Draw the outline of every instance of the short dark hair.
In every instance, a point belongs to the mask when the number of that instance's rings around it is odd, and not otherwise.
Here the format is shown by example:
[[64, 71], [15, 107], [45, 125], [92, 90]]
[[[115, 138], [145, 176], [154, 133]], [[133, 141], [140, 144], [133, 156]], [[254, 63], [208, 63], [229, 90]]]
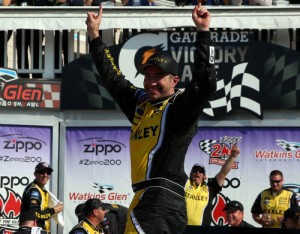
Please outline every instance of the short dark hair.
[[281, 175], [279, 176], [283, 177], [283, 173], [279, 170], [273, 170], [272, 172], [271, 170], [269, 177], [277, 175]]
[[84, 219], [84, 208], [85, 204], [84, 203], [80, 203], [82, 204], [77, 205], [75, 209], [75, 214], [78, 218], [78, 222], [79, 222]]

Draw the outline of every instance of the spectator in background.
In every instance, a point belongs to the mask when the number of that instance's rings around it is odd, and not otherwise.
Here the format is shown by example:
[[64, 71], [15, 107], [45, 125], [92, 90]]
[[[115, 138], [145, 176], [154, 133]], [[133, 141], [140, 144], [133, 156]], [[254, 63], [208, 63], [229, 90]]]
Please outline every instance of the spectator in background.
[[289, 229], [300, 229], [300, 207], [294, 207], [296, 208], [291, 208], [287, 209], [284, 213], [284, 217], [282, 223], [282, 228]]
[[37, 217], [37, 225], [45, 230], [50, 231], [50, 219], [53, 214], [62, 212], [64, 206], [60, 203], [53, 207], [48, 207], [48, 202], [50, 198], [48, 193], [45, 187], [49, 180], [53, 170], [48, 163], [42, 162], [36, 165], [34, 174], [35, 180], [31, 183], [27, 185], [25, 189], [22, 197], [21, 210], [21, 214], [27, 211], [33, 211]]
[[206, 174], [205, 167], [201, 164], [195, 164], [192, 168], [189, 179], [185, 186], [185, 197], [187, 209], [188, 225], [199, 226], [210, 226], [211, 221], [212, 201], [221, 190], [226, 177], [226, 176], [232, 168], [240, 152], [239, 148], [237, 146], [233, 146], [232, 152], [226, 161], [221, 168], [220, 172], [213, 178], [209, 178], [206, 184]]
[[[32, 64], [33, 69], [37, 69], [42, 68], [42, 64], [40, 64], [40, 60], [42, 61], [42, 46], [43, 37], [44, 37], [42, 30], [38, 30], [18, 29], [16, 37], [17, 57], [18, 69], [29, 69], [29, 64], [30, 56], [32, 59]], [[16, 5], [19, 6], [53, 6], [53, 0], [16, 0]], [[31, 77], [29, 73], [23, 73], [19, 72], [18, 74], [20, 78], [27, 78]], [[31, 78], [42, 78], [42, 73], [33, 73]], [[30, 51], [31, 56], [28, 55]], [[21, 60], [24, 59], [24, 61]]]
[[234, 201], [234, 200], [226, 204], [223, 210], [224, 211], [226, 212], [226, 218], [228, 223], [230, 227], [255, 227], [243, 220], [244, 216], [244, 208], [242, 204], [238, 201]]
[[283, 182], [284, 180], [282, 172], [278, 170], [272, 170], [269, 176], [270, 188], [263, 190], [257, 197], [252, 207], [251, 211], [253, 219], [264, 228], [280, 228], [283, 219], [283, 215], [285, 211], [289, 208], [293, 208], [297, 206], [296, 193], [287, 189], [283, 188]]
[[155, 1], [153, 0], [121, 0], [123, 6], [155, 6]]
[[[111, 234], [122, 234], [124, 233], [127, 219], [127, 215], [128, 209], [127, 207], [116, 204], [102, 203], [102, 207], [106, 210], [105, 217], [107, 220], [109, 224], [109, 230]], [[84, 203], [78, 205], [75, 210], [75, 213], [78, 219], [78, 223], [84, 219], [84, 215], [83, 211]]]
[[103, 231], [107, 234], [114, 234], [109, 232], [109, 224], [105, 218], [106, 210], [102, 205], [101, 200], [94, 198], [92, 199], [88, 199], [82, 206], [81, 204], [77, 206], [75, 210], [75, 214], [77, 215], [79, 223], [73, 227], [69, 234], [99, 234]]
[[19, 229], [13, 234], [50, 234], [50, 233], [37, 226], [37, 218], [34, 212], [32, 211], [25, 211], [20, 215], [19, 222]]
[[203, 5], [228, 5], [230, 4], [229, 0], [175, 0], [175, 5], [178, 6], [179, 6], [196, 5], [200, 3]]
[[[7, 44], [12, 34], [12, 30], [8, 30], [7, 33], [4, 31], [0, 31], [0, 46], [1, 50], [0, 57], [0, 67], [4, 67], [5, 66], [5, 62], [7, 59], [7, 55], [4, 50], [4, 48], [7, 48]], [[0, 6], [9, 6], [12, 2], [11, 0], [0, 0]]]
[[[125, 6], [155, 6], [155, 0], [121, 0], [122, 5]], [[131, 29], [131, 33], [129, 29], [123, 29], [123, 37], [122, 41], [124, 42], [126, 41], [132, 36], [138, 33], [138, 30], [136, 29]], [[140, 32], [143, 32], [145, 30], [140, 30]]]

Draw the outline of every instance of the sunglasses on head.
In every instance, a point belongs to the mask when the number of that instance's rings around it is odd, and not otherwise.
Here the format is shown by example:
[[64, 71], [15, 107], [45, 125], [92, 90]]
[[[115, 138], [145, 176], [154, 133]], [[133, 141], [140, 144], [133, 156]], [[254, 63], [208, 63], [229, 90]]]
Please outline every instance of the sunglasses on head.
[[46, 173], [47, 175], [51, 175], [53, 173], [51, 171], [45, 170], [41, 170], [43, 171], [38, 171], [38, 173], [42, 175]]

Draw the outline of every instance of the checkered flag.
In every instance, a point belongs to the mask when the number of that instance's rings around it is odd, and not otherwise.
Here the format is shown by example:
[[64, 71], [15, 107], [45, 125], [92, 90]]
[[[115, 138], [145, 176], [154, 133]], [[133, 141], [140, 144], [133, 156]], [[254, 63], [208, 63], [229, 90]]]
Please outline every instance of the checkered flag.
[[204, 113], [210, 116], [215, 117], [221, 117], [225, 115], [235, 109], [243, 108], [248, 110], [256, 115], [260, 118], [262, 118], [262, 111], [260, 101], [260, 80], [256, 77], [246, 72], [246, 70], [248, 63], [242, 63], [234, 66], [232, 73], [232, 78], [226, 83], [224, 79], [217, 80], [217, 89], [213, 96], [211, 101], [209, 101], [209, 107], [204, 109]]
[[268, 59], [264, 67], [266, 76], [263, 83], [263, 91], [268, 93], [264, 99], [264, 106], [268, 106], [272, 108], [278, 108], [278, 107], [286, 109], [299, 108], [300, 106], [300, 66], [299, 53], [295, 55], [294, 52], [287, 52], [281, 51], [277, 52], [273, 52]]
[[276, 140], [277, 144], [277, 145], [281, 147], [287, 151], [292, 151], [296, 150], [300, 148], [300, 143], [298, 142], [290, 142], [283, 140]]
[[215, 140], [201, 140], [199, 144], [201, 150], [208, 154], [209, 156], [211, 152], [211, 148], [213, 147], [210, 147], [218, 141]]
[[100, 76], [94, 63], [89, 54], [79, 58], [66, 65], [63, 69], [62, 77], [61, 96], [61, 105], [62, 109], [120, 109], [117, 103], [113, 99], [105, 87], [104, 83]]

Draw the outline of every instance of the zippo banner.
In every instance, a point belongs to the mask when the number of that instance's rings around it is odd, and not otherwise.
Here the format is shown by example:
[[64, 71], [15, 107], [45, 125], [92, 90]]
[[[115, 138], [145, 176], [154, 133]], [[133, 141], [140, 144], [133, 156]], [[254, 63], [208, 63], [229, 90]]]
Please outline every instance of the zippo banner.
[[52, 127], [18, 126], [0, 125], [0, 146], [1, 150], [0, 157], [0, 227], [8, 229], [8, 230], [17, 229], [19, 225], [18, 220], [20, 212], [21, 198], [24, 190], [27, 185], [34, 180], [34, 170], [36, 165], [40, 162], [46, 162], [51, 164], [52, 146]]
[[[223, 128], [199, 128], [188, 150], [185, 162], [185, 170], [188, 176], [192, 167], [196, 163], [201, 163], [205, 166], [208, 177], [213, 177], [220, 171], [221, 167], [227, 159], [234, 144], [238, 144], [241, 151], [237, 161], [226, 180], [222, 191], [214, 201], [213, 220], [213, 225], [226, 225], [225, 214], [222, 210], [227, 200], [238, 200], [244, 204], [245, 210], [245, 220], [255, 225], [250, 214], [251, 207], [257, 195], [264, 189], [269, 188], [269, 173], [273, 170], [277, 169], [282, 171], [284, 175], [284, 185], [300, 194], [300, 186], [298, 169], [300, 164], [300, 128]], [[130, 128], [123, 128], [95, 127], [91, 128], [77, 127], [67, 127], [66, 132], [66, 139], [67, 145], [65, 154], [66, 165], [64, 186], [65, 228], [64, 233], [68, 233], [73, 226], [78, 222], [74, 212], [76, 206], [89, 198], [96, 197], [107, 203], [115, 203], [128, 206], [133, 196], [130, 178], [130, 166], [129, 143]]]
[[[206, 167], [207, 177], [213, 177], [220, 171], [221, 167], [227, 159], [234, 144], [238, 144], [241, 151], [239, 158], [225, 181], [224, 188], [215, 201], [213, 215], [213, 225], [226, 225], [225, 214], [222, 210], [227, 200], [239, 200], [244, 204], [246, 221], [254, 224], [250, 212], [252, 204], [260, 191], [269, 187], [268, 177], [271, 170], [278, 169], [284, 173], [285, 180], [284, 184], [295, 191], [300, 193], [300, 182], [296, 180], [300, 175], [299, 169], [300, 159], [300, 142], [295, 142], [299, 138], [300, 128], [239, 128], [200, 128], [188, 150], [185, 162], [185, 170], [188, 176], [192, 167], [196, 163], [201, 163]], [[97, 128], [67, 127], [66, 165], [64, 187], [65, 224], [65, 234], [78, 222], [74, 212], [76, 206], [89, 198], [96, 197], [107, 203], [115, 203], [128, 206], [133, 196], [130, 179], [129, 128]]]
[[64, 233], [68, 233], [77, 222], [77, 218], [75, 215], [75, 209], [77, 205], [84, 202], [90, 198], [99, 198], [102, 202], [114, 204], [115, 203], [128, 207], [134, 195], [131, 186], [130, 164], [129, 145], [129, 140], [130, 128], [102, 128], [66, 127], [66, 134], [65, 170], [64, 191], [64, 204], [65, 226]]

